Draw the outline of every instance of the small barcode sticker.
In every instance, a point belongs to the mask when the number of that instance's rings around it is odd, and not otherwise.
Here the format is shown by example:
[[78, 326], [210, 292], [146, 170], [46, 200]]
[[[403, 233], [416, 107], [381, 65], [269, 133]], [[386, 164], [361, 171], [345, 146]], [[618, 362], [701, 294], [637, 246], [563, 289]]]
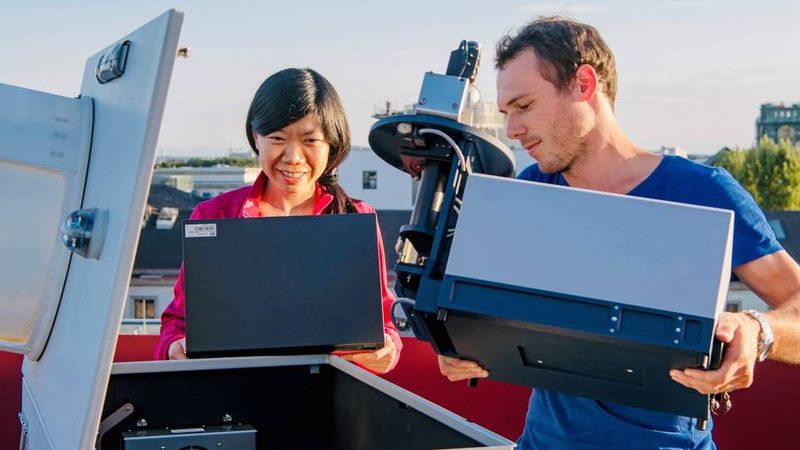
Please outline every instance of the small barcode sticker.
[[217, 237], [217, 225], [213, 223], [208, 224], [185, 224], [185, 238], [206, 237]]

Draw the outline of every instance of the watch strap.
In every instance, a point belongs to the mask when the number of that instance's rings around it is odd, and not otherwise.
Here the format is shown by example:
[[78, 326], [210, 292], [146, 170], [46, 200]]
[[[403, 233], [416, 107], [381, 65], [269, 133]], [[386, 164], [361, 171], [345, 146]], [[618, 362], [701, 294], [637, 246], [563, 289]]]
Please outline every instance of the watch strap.
[[755, 310], [745, 310], [743, 312], [753, 318], [759, 323], [761, 330], [759, 334], [759, 339], [757, 348], [758, 354], [758, 361], [760, 362], [765, 360], [774, 341], [774, 335], [771, 326], [763, 314]]

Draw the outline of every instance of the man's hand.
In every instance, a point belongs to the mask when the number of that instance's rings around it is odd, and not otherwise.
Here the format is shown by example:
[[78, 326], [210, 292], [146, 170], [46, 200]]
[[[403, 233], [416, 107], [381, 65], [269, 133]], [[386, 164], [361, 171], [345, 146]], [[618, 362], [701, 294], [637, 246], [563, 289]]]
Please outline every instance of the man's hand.
[[727, 348], [721, 367], [717, 370], [708, 371], [696, 369], [671, 370], [670, 375], [676, 382], [705, 394], [728, 392], [748, 387], [752, 384], [754, 366], [757, 359], [757, 348], [760, 330], [760, 325], [756, 320], [744, 313], [723, 313], [720, 317], [715, 333], [717, 339], [725, 343]]
[[453, 382], [466, 379], [475, 378], [485, 378], [489, 376], [488, 372], [475, 362], [439, 355], [437, 354], [440, 371], [442, 375], [446, 376], [449, 380]]
[[187, 338], [183, 337], [171, 343], [168, 349], [168, 359], [173, 360], [188, 359], [186, 352], [186, 339]]
[[384, 333], [384, 345], [381, 349], [371, 352], [350, 353], [341, 355], [343, 359], [356, 363], [364, 367], [377, 373], [386, 373], [388, 369], [392, 366], [397, 356], [396, 348], [392, 339], [388, 334]]

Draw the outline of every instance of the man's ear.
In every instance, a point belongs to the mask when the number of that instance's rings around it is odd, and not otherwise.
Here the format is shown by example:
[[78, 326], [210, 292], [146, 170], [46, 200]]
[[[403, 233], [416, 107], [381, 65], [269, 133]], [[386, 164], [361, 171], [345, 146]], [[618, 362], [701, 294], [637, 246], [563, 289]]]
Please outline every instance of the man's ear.
[[575, 94], [582, 100], [587, 102], [592, 100], [596, 94], [599, 86], [597, 73], [592, 65], [586, 64], [582, 64], [577, 68], [575, 76]]

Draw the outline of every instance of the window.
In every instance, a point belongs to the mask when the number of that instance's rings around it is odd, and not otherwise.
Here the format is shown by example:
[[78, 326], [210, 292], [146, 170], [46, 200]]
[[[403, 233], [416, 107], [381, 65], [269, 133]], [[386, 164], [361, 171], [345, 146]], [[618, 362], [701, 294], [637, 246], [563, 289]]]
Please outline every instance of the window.
[[785, 124], [779, 127], [777, 132], [778, 136], [778, 140], [790, 140], [790, 141], [794, 138], [795, 132], [794, 128], [791, 125]]
[[362, 171], [362, 183], [363, 189], [377, 189], [377, 171]]
[[155, 299], [151, 298], [133, 298], [134, 310], [134, 318], [139, 319], [155, 319]]
[[734, 312], [732, 313], [739, 312], [741, 309], [741, 303], [739, 302], [733, 301], [735, 302], [730, 302], [726, 304], [725, 309], [726, 312]]

